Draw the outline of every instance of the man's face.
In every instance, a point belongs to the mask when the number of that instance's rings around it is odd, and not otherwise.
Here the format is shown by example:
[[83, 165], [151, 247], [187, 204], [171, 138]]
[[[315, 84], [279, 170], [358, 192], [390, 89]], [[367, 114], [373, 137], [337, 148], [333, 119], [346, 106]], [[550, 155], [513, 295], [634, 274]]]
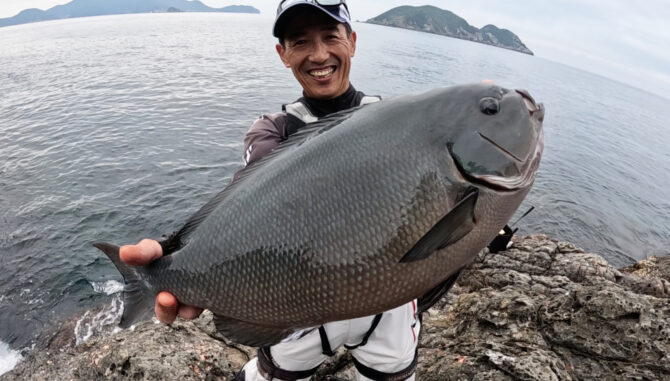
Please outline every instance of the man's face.
[[276, 48], [283, 63], [292, 70], [294, 75], [304, 89], [306, 96], [319, 99], [332, 99], [344, 93], [349, 88], [349, 76], [352, 58], [355, 52], [356, 34], [352, 31], [351, 36], [347, 36], [345, 27], [320, 12], [310, 12], [309, 16], [302, 14], [294, 17], [286, 31], [284, 39], [284, 46], [278, 43]]

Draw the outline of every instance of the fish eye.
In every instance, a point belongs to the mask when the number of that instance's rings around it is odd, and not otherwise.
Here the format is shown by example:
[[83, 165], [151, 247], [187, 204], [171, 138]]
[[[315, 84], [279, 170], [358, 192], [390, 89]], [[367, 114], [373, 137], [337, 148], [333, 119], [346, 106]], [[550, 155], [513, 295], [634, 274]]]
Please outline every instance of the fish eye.
[[486, 97], [481, 99], [479, 103], [480, 111], [487, 115], [495, 115], [500, 111], [500, 107], [499, 102], [497, 99], [490, 97]]

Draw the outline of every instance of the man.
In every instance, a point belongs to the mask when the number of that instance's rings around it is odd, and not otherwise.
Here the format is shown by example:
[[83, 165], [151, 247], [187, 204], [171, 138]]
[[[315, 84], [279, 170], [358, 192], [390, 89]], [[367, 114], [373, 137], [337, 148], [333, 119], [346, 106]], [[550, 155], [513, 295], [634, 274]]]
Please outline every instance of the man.
[[[248, 165], [258, 160], [302, 127], [332, 113], [378, 101], [379, 97], [369, 97], [355, 90], [349, 80], [351, 60], [355, 52], [357, 35], [351, 28], [350, 16], [344, 0], [283, 0], [279, 6], [273, 32], [279, 40], [276, 49], [281, 61], [291, 70], [303, 89], [303, 97], [292, 104], [284, 105], [283, 112], [264, 116], [255, 121], [245, 138], [245, 161]], [[238, 376], [237, 380], [307, 380], [324, 360], [343, 344], [353, 355], [359, 380], [413, 380], [416, 364], [417, 344], [420, 324], [417, 318], [416, 300], [407, 304], [378, 315], [331, 323], [303, 332], [272, 347], [260, 348], [258, 357], [248, 362]], [[155, 310], [157, 318], [165, 323], [171, 323], [178, 316], [190, 320], [202, 313], [200, 308], [180, 304], [170, 293], [162, 292], [157, 296]], [[123, 261], [133, 265], [144, 265], [162, 256], [163, 248], [158, 241], [144, 240], [137, 244], [121, 247], [120, 254]]]

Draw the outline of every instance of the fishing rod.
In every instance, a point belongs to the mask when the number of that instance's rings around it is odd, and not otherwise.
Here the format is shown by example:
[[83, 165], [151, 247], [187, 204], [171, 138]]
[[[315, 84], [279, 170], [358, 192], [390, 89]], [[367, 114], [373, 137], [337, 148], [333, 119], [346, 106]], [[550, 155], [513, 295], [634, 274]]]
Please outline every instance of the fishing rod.
[[[512, 236], [520, 229], [517, 227], [513, 229], [507, 224], [504, 227], [494, 239], [488, 246], [490, 253], [496, 253], [507, 249], [510, 243]], [[533, 206], [516, 220], [512, 225], [516, 225], [536, 208]]]
[[[520, 221], [533, 211], [535, 208], [535, 206], [532, 206], [532, 207], [516, 220], [512, 225], [517, 225], [519, 221]], [[512, 232], [512, 234], [516, 233], [519, 229], [517, 226]]]

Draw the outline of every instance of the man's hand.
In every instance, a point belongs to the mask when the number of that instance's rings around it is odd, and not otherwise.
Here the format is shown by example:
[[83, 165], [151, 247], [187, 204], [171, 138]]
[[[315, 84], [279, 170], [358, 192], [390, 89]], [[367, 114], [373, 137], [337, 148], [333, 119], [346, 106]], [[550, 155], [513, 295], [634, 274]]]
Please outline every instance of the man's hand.
[[[202, 309], [197, 307], [181, 304], [177, 300], [174, 295], [164, 291], [158, 294], [155, 305], [155, 312], [157, 319], [166, 324], [170, 324], [176, 319], [177, 315], [184, 319], [193, 319], [201, 315]], [[121, 260], [127, 264], [135, 266], [144, 266], [155, 260], [160, 258], [163, 254], [161, 245], [157, 241], [149, 239], [144, 239], [136, 245], [126, 245], [121, 247], [119, 253]]]

